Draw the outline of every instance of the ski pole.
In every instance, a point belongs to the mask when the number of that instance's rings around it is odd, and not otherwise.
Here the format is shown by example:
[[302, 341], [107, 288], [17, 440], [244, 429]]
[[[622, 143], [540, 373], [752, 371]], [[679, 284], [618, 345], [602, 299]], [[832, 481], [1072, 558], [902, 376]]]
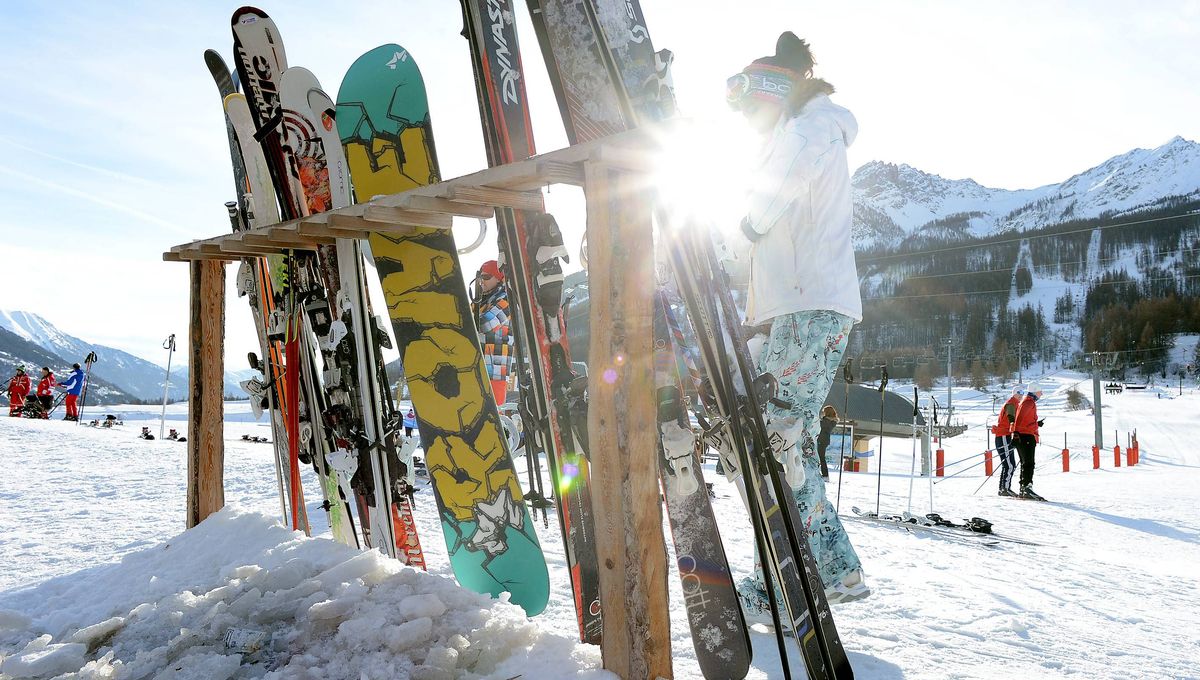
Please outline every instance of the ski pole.
[[175, 335], [173, 332], [164, 343], [163, 348], [168, 350], [168, 361], [164, 383], [164, 392], [161, 415], [160, 416], [160, 430], [159, 441], [163, 440], [164, 429], [165, 425], [165, 411], [168, 399], [169, 383], [172, 357], [176, 348], [175, 339]]
[[912, 422], [912, 456], [910, 468], [910, 480], [908, 494], [908, 504], [907, 513], [911, 515], [912, 499], [915, 474], [916, 456], [916, 445], [917, 427], [916, 423], [918, 415], [918, 390], [915, 385], [912, 392], [914, 392]]
[[83, 422], [83, 414], [86, 403], [86, 397], [90, 380], [90, 372], [93, 364], [99, 360], [96, 354], [93, 350], [85, 359], [85, 364], [87, 368], [81, 392], [80, 405], [76, 422], [78, 424]]
[[[843, 377], [845, 385], [845, 393], [842, 416], [844, 422], [849, 422], [848, 405], [850, 386], [853, 381], [853, 376], [851, 370], [851, 366], [853, 359], [847, 358], [846, 363], [843, 367]], [[844, 452], [846, 440], [845, 428], [843, 428], [839, 459], [839, 474], [837, 494], [835, 505], [835, 512], [840, 511], [840, 498], [845, 468], [844, 459]]]
[[885, 389], [888, 382], [888, 375], [886, 365], [882, 365], [882, 369], [879, 389], [880, 395], [880, 424], [879, 435], [880, 439], [877, 457], [877, 504], [876, 513], [878, 516], [880, 509], [881, 484], [882, 476], [882, 453], [884, 438], [884, 407]]

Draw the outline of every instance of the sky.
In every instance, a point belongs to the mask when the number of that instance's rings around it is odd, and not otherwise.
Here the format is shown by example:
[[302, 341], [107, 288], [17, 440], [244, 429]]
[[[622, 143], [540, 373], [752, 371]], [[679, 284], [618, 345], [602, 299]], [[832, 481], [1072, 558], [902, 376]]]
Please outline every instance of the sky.
[[[849, 152], [851, 168], [875, 159], [906, 164], [950, 178], [972, 178], [987, 186], [1016, 189], [1058, 182], [1135, 147], [1157, 147], [1176, 135], [1200, 140], [1200, 0], [1139, 3], [1090, 1], [976, 3], [868, 1], [861, 2], [641, 0], [655, 45], [673, 50], [676, 92], [683, 112], [719, 130], [697, 157], [713, 163], [706, 194], [736, 205], [722, 159], [751, 142], [723, 100], [725, 80], [755, 58], [771, 54], [779, 32], [790, 29], [811, 42], [818, 62], [815, 73], [836, 85], [835, 100], [856, 113], [861, 133]], [[234, 197], [220, 99], [201, 58], [206, 47], [231, 53], [229, 18], [238, 3], [154, 2], [93, 3], [67, 0], [53, 3], [11, 2], [0, 5], [0, 116], [0, 249], [9, 279], [0, 289], [0, 308], [37, 312], [68, 333], [166, 363], [162, 342], [169, 333], [187, 334], [187, 266], [161, 262], [161, 253], [174, 244], [224, 233], [230, 228], [223, 204]], [[380, 43], [397, 42], [414, 54], [425, 75], [443, 177], [466, 174], [486, 165], [466, 41], [462, 39], [459, 5], [451, 0], [395, 0], [328, 4], [302, 1], [262, 5], [280, 27], [290, 64], [310, 67], [332, 96], [353, 59]], [[523, 2], [515, 9], [537, 146], [544, 152], [567, 143]], [[226, 311], [228, 369], [255, 346], [248, 306], [234, 294], [231, 267]], [[553, 187], [546, 201], [564, 228], [569, 250], [576, 252], [583, 230], [580, 193], [569, 187]], [[480, 250], [463, 258], [467, 272], [495, 254], [494, 229]], [[455, 227], [463, 242], [473, 240], [477, 225], [469, 220]]]

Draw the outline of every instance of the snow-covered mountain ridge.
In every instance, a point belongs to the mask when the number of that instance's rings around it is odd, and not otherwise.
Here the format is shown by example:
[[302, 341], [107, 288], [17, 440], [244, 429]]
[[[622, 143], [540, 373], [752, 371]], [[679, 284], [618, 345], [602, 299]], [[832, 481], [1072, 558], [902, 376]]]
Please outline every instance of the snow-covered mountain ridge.
[[1171, 197], [1183, 196], [1200, 197], [1200, 144], [1177, 136], [1155, 149], [1134, 149], [1058, 183], [1031, 189], [1011, 190], [985, 187], [970, 179], [952, 180], [905, 165], [873, 161], [858, 168], [852, 178], [855, 208], [854, 240], [857, 249], [894, 246], [913, 235], [948, 237], [979, 237], [1005, 231], [1024, 230], [1057, 224], [1066, 221], [1134, 211], [1151, 207]]
[[[119, 349], [92, 343], [63, 332], [40, 315], [26, 311], [0, 310], [0, 327], [64, 360], [65, 365], [82, 361], [90, 351], [95, 351], [99, 359], [93, 368], [94, 374], [138, 399], [155, 400], [162, 398], [164, 373], [163, 367]], [[182, 356], [177, 355], [172, 369], [170, 395], [172, 399], [185, 399], [187, 395], [187, 367], [181, 365]], [[241, 394], [238, 381], [246, 377], [238, 373], [226, 372], [224, 390], [228, 394]], [[11, 357], [15, 361], [26, 362], [30, 365], [41, 365], [35, 357]]]

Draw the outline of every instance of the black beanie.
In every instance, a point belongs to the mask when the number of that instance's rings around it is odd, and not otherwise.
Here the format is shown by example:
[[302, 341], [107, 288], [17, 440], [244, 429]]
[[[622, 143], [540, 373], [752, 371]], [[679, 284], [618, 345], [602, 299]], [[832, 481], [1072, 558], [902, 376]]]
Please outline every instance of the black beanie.
[[777, 40], [775, 54], [758, 59], [753, 63], [762, 63], [784, 68], [794, 71], [802, 76], [809, 77], [816, 62], [813, 57], [810, 46], [803, 40], [797, 37], [794, 33], [788, 31], [781, 34]]

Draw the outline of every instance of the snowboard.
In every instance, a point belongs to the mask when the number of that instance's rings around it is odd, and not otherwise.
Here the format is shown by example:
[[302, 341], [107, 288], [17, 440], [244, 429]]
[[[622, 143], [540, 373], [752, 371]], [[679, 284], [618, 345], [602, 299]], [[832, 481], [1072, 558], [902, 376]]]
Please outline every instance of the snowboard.
[[[416, 228], [406, 233], [372, 233], [368, 243], [382, 285], [412, 399], [452, 568], [461, 586], [494, 596], [506, 591], [531, 617], [545, 609], [549, 595], [549, 575], [510, 455], [483, 362], [466, 287], [452, 234], [444, 229]], [[440, 181], [424, 81], [413, 57], [400, 45], [388, 44], [365, 53], [350, 67], [339, 88], [336, 119], [358, 202]]]

